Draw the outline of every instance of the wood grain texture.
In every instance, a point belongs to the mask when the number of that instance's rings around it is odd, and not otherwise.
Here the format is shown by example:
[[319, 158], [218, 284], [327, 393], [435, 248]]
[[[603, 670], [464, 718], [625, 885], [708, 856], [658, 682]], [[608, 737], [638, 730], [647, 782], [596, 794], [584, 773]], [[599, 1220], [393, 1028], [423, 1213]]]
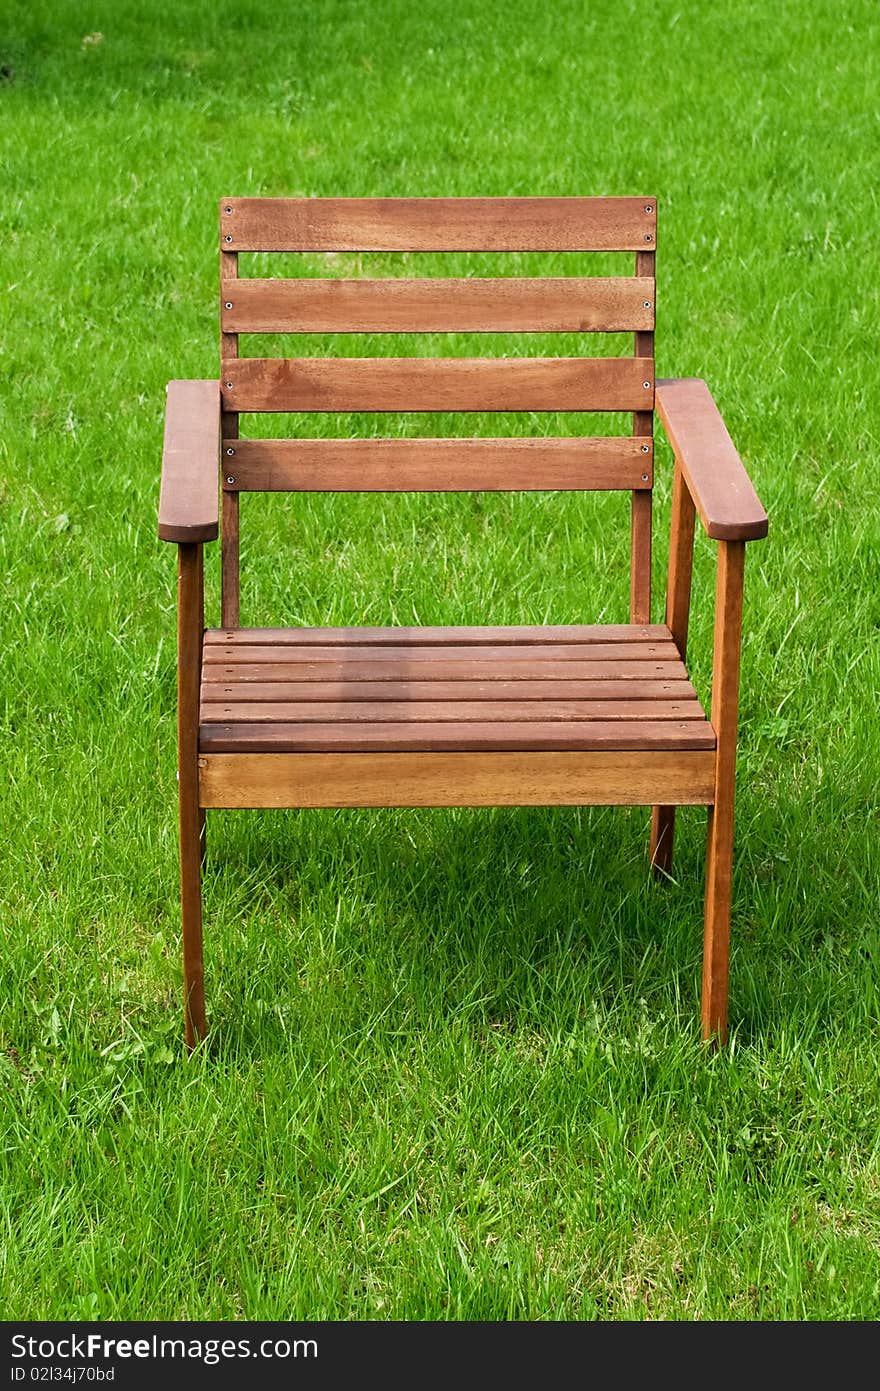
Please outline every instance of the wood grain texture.
[[652, 519], [652, 492], [634, 490], [632, 494], [630, 550], [631, 583], [630, 588], [630, 619], [633, 624], [644, 624], [650, 622], [651, 592]]
[[537, 721], [387, 722], [278, 723], [248, 722], [204, 723], [200, 731], [201, 752], [288, 751], [381, 751], [582, 750], [603, 748], [629, 750], [678, 749], [713, 749], [715, 737], [707, 721], [653, 721], [647, 719], [626, 721], [572, 720]]
[[225, 331], [254, 333], [555, 332], [609, 332], [652, 328], [654, 321], [655, 280], [635, 277], [455, 278], [432, 279], [241, 279], [221, 284], [221, 323]]
[[298, 645], [289, 641], [274, 648], [264, 644], [235, 643], [223, 646], [209, 645], [205, 647], [205, 664], [260, 663], [285, 663], [356, 660], [373, 663], [385, 662], [395, 667], [434, 666], [438, 660], [459, 660], [489, 665], [499, 660], [548, 661], [558, 662], [590, 660], [594, 662], [621, 663], [650, 660], [679, 663], [679, 655], [671, 639], [658, 641], [597, 643], [511, 644], [442, 644], [436, 647], [424, 644], [355, 644], [350, 650], [333, 643], [323, 646], [313, 643]]
[[206, 1034], [203, 976], [201, 881], [201, 849], [202, 815], [200, 810], [198, 752], [200, 668], [201, 661], [203, 621], [203, 561], [201, 544], [184, 542], [178, 548], [177, 657], [178, 696], [177, 715], [178, 755], [179, 840], [186, 1045], [191, 1049]]
[[647, 489], [653, 481], [653, 450], [643, 452], [642, 441], [623, 437], [600, 438], [430, 439], [370, 439], [224, 440], [224, 489], [239, 491], [389, 492], [591, 490]]
[[653, 197], [571, 198], [241, 198], [231, 197], [220, 201], [220, 246], [229, 251], [380, 251], [639, 250], [656, 244], [656, 201]]
[[653, 406], [654, 382], [653, 361], [630, 358], [530, 358], [308, 358], [280, 359], [249, 358], [223, 362], [221, 378], [223, 404], [225, 410], [282, 412], [313, 411], [583, 411], [650, 410]]
[[550, 751], [481, 753], [203, 754], [199, 760], [201, 801], [206, 807], [306, 807], [646, 805], [659, 798], [680, 805], [707, 805], [714, 793], [714, 752], [705, 750], [659, 751], [613, 751], [565, 752]]
[[583, 644], [604, 646], [610, 643], [668, 643], [671, 637], [670, 629], [664, 624], [648, 625], [610, 624], [572, 625], [437, 626], [408, 626], [316, 627], [208, 629], [205, 634], [205, 649], [261, 646], [335, 646], [349, 648], [374, 647], [443, 647], [469, 645], [475, 648], [491, 645], [554, 647], [559, 644]]
[[[663, 625], [609, 628], [615, 640], [604, 642], [602, 625], [551, 629], [522, 628], [464, 628], [468, 641], [460, 642], [457, 629], [317, 630], [211, 632], [204, 645], [200, 741], [202, 751], [470, 751], [508, 749], [713, 748], [713, 732], [688, 681], [669, 632]], [[573, 634], [578, 640], [565, 643], [559, 634]], [[576, 693], [586, 684], [590, 698]]]
[[725, 1042], [727, 1033], [730, 919], [732, 892], [735, 775], [741, 647], [745, 542], [721, 542], [718, 549], [712, 688], [711, 720], [717, 739], [714, 805], [709, 811], [707, 846], [702, 999], [702, 1037]]
[[714, 539], [733, 540], [759, 539], [767, 535], [768, 519], [705, 382], [698, 379], [661, 380], [657, 386], [657, 408], [699, 515], [708, 535]]
[[[631, 559], [630, 618], [632, 623], [644, 623], [650, 620], [652, 580], [652, 496], [650, 491], [633, 491], [631, 511]], [[637, 410], [633, 416], [633, 435], [645, 441], [653, 454], [653, 410]], [[634, 336], [634, 353], [637, 358], [652, 359], [654, 355], [654, 334], [652, 325], [638, 329]], [[655, 250], [640, 249], [635, 255], [635, 277], [655, 278]]]
[[[531, 656], [513, 655], [495, 659], [470, 656], [462, 658], [439, 657], [430, 667], [431, 679], [448, 680], [618, 680], [687, 680], [686, 668], [680, 660], [635, 660], [617, 662], [596, 660], [560, 659], [535, 653]], [[369, 660], [355, 653], [347, 654], [340, 652], [335, 657], [267, 660], [256, 662], [205, 662], [203, 674], [205, 680], [279, 681], [326, 680], [401, 681], [428, 670], [427, 664], [418, 664], [406, 658], [395, 661], [386, 658]]]
[[[235, 626], [240, 622], [240, 553], [239, 498], [224, 488], [222, 496], [221, 525], [221, 618], [224, 625]], [[224, 442], [221, 457], [221, 480], [229, 472], [223, 467], [226, 463], [228, 451], [239, 434], [239, 417], [236, 412], [224, 411], [222, 417]], [[220, 257], [221, 286], [226, 287], [238, 283], [238, 253], [222, 250]], [[237, 333], [226, 331], [221, 321], [220, 344], [221, 361], [231, 361], [239, 358], [239, 342]]]
[[221, 543], [221, 617], [225, 625], [234, 626], [240, 621], [240, 514], [238, 493], [224, 491], [223, 500]]
[[170, 381], [167, 388], [167, 398], [158, 521], [158, 534], [161, 540], [193, 543], [213, 540], [218, 536], [219, 516], [218, 464], [220, 442], [220, 395], [217, 381]]
[[682, 659], [686, 659], [689, 626], [695, 521], [694, 504], [683, 478], [680, 466], [676, 464], [674, 471], [670, 531], [670, 552], [667, 579], [666, 604], [666, 623]]
[[[694, 504], [683, 478], [680, 465], [674, 467], [670, 532], [670, 551], [668, 567], [666, 601], [666, 622], [683, 661], [686, 657], [689, 623], [695, 515]], [[652, 866], [658, 874], [671, 874], [675, 827], [675, 807], [657, 806], [653, 808], [649, 853]]]
[[201, 723], [270, 723], [274, 724], [305, 723], [427, 723], [591, 721], [703, 721], [703, 712], [697, 700], [623, 699], [583, 700], [542, 696], [536, 699], [495, 697], [470, 701], [459, 696], [430, 698], [417, 701], [380, 696], [372, 700], [340, 698], [336, 700], [249, 700], [246, 687], [235, 697], [202, 701]]
[[234, 700], [251, 702], [350, 702], [399, 701], [414, 709], [420, 702], [445, 701], [477, 702], [505, 700], [521, 702], [596, 701], [604, 704], [657, 701], [690, 702], [696, 698], [693, 686], [686, 680], [605, 680], [585, 681], [558, 679], [534, 680], [439, 680], [371, 681], [350, 680], [270, 681], [239, 680], [213, 675], [206, 668], [201, 695], [204, 718], [210, 718], [209, 707]]

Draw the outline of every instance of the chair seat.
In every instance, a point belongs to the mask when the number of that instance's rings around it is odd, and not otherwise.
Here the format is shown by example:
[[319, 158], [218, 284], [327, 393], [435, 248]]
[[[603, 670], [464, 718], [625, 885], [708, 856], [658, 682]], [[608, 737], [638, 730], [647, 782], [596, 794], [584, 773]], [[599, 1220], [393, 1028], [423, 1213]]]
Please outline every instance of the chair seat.
[[225, 629], [207, 630], [204, 639], [198, 748], [205, 753], [303, 753], [676, 750], [714, 750], [716, 740], [668, 628], [664, 624], [524, 627]]

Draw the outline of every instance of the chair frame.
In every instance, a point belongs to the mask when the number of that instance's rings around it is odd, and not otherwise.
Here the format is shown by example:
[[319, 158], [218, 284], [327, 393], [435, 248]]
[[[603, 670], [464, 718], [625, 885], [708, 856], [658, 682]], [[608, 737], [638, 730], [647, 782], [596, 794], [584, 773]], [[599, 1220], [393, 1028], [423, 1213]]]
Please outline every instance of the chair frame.
[[[707, 535], [717, 542], [714, 639], [710, 722], [716, 747], [684, 757], [671, 753], [449, 754], [209, 753], [200, 745], [200, 693], [205, 645], [203, 546], [222, 534], [222, 626], [230, 635], [240, 627], [238, 588], [238, 494], [233, 473], [224, 474], [221, 517], [217, 469], [236, 448], [239, 404], [226, 378], [238, 355], [237, 333], [222, 325], [223, 378], [212, 381], [172, 381], [168, 387], [159, 512], [159, 537], [178, 546], [177, 644], [179, 828], [186, 1044], [193, 1049], [207, 1034], [203, 971], [201, 877], [205, 854], [206, 809], [213, 806], [653, 804], [649, 855], [655, 874], [671, 873], [676, 806], [706, 804], [708, 825], [701, 1023], [704, 1038], [724, 1043], [727, 1031], [735, 785], [745, 543], [767, 535], [766, 516], [705, 383], [698, 379], [658, 380], [649, 409], [633, 411], [633, 437], [652, 441], [655, 408], [675, 455], [665, 625], [683, 662], [687, 652], [695, 523], [698, 515]], [[501, 225], [499, 204], [530, 204], [529, 213], [550, 218], [564, 205], [642, 203], [655, 228], [656, 200], [370, 200], [380, 215], [425, 213], [427, 227], [436, 208], [465, 229], [488, 205], [493, 227]], [[651, 486], [633, 488], [631, 625], [647, 625], [650, 619]], [[263, 217], [260, 249], [292, 249], [289, 233], [273, 245], [272, 200], [221, 201], [221, 269], [224, 297], [237, 274], [237, 252], [229, 251], [228, 213], [250, 204]], [[276, 207], [309, 204], [309, 215], [324, 202], [337, 219], [341, 203], [357, 212], [368, 205], [360, 200], [277, 200]], [[653, 314], [650, 327], [633, 334], [636, 360], [653, 356]], [[654, 274], [654, 232], [650, 250], [636, 248], [636, 277]], [[404, 770], [391, 778], [391, 793], [378, 792], [376, 768]], [[301, 770], [313, 765], [320, 779], [304, 791]], [[530, 791], [537, 771], [551, 791], [545, 798]], [[565, 229], [550, 245], [567, 250]], [[467, 776], [451, 776], [455, 758]], [[353, 782], [346, 769], [359, 769]]]

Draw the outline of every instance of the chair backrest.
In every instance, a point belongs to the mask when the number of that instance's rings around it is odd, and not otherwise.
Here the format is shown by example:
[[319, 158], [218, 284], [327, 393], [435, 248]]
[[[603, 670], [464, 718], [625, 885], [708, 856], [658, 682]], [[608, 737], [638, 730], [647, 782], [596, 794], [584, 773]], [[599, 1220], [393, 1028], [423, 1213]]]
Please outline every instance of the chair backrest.
[[[656, 201], [653, 197], [576, 198], [226, 198], [220, 203], [222, 407], [223, 411], [222, 622], [227, 628], [239, 625], [238, 492], [245, 491], [631, 490], [631, 622], [649, 622], [653, 445]], [[632, 412], [631, 432], [595, 438], [351, 439], [240, 439], [239, 412], [323, 412], [498, 411]], [[381, 279], [239, 279], [240, 252], [458, 252], [635, 252], [634, 274], [628, 276]], [[616, 357], [247, 358], [239, 356], [239, 334], [519, 332], [605, 333], [633, 332], [633, 353]]]

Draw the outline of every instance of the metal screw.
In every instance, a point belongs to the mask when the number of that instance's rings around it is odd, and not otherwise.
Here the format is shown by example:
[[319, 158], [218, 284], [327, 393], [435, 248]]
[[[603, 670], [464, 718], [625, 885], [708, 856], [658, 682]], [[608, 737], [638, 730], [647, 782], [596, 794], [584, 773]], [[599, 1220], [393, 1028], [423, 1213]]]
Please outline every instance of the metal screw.
[[648, 482], [648, 475], [647, 473], [643, 473], [641, 477], [642, 477], [642, 481]]
[[[643, 388], [646, 389], [650, 389], [651, 384], [650, 381], [644, 381], [643, 384]], [[231, 384], [226, 384], [229, 385]]]
[[[652, 306], [652, 302], [647, 300], [643, 302], [643, 307], [646, 309], [650, 309]], [[231, 305], [227, 304], [226, 307], [231, 309]]]
[[[224, 210], [225, 214], [232, 214], [233, 210], [232, 206], [226, 206]], [[648, 208], [646, 211], [650, 211]]]
[[225, 383], [226, 390], [232, 390], [233, 388], [233, 384], [230, 380]]
[[234, 476], [228, 475], [225, 480], [227, 485], [231, 485], [234, 484], [235, 480]]
[[[648, 233], [649, 234], [645, 234], [644, 240], [647, 242], [653, 241], [652, 234]], [[227, 237], [227, 241], [231, 241], [231, 237]]]
[[227, 234], [224, 238], [225, 243], [231, 243], [233, 239], [231, 234]]
[[231, 301], [227, 301], [223, 304], [226, 310], [231, 310], [233, 306]]
[[233, 447], [227, 447], [226, 452], [227, 456], [234, 456], [235, 451]]
[[[645, 454], [649, 453], [649, 445], [645, 444], [641, 446], [641, 452]], [[233, 451], [228, 451], [231, 452]]]
[[[646, 214], [652, 213], [653, 209], [652, 205], [646, 205], [644, 210]], [[227, 211], [231, 211], [231, 209], [227, 209]]]

